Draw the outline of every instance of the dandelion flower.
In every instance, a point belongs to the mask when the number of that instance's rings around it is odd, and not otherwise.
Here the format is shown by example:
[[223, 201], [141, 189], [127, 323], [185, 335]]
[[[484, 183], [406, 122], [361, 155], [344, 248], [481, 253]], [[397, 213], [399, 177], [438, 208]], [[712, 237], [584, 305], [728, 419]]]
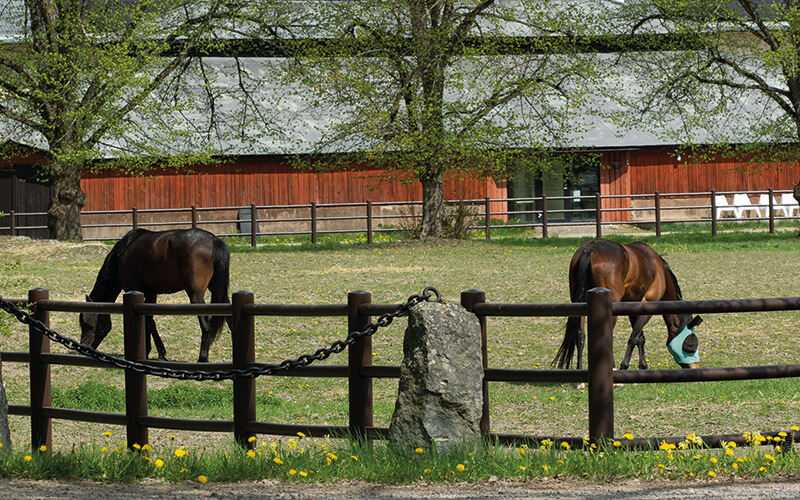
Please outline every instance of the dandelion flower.
[[273, 460], [274, 463], [278, 465], [282, 465], [284, 463], [280, 457], [274, 457]]
[[254, 458], [256, 455], [254, 451], [252, 450], [248, 450], [247, 453], [246, 453], [249, 458]]
[[208, 480], [206, 476], [202, 475], [199, 475], [197, 479], [199, 483], [203, 484], [207, 483]]
[[307, 477], [308, 474], [306, 472], [302, 471], [300, 471], [299, 474], [301, 477]]
[[47, 447], [46, 445], [42, 445], [39, 447], [39, 451], [41, 452], [45, 452], [47, 451]]
[[420, 454], [424, 452], [423, 448], [419, 447], [415, 449], [415, 452], [419, 454]]
[[456, 467], [456, 468], [459, 472], [463, 472], [465, 470], [465, 466], [462, 464], [458, 464]]
[[163, 467], [164, 463], [162, 459], [159, 459], [155, 460], [154, 464], [156, 468], [160, 468]]
[[716, 476], [716, 472], [714, 471], [710, 471], [709, 470], [708, 475], [711, 478], [715, 478]]
[[31, 455], [26, 455], [24, 458], [24, 459], [26, 462], [30, 462], [32, 459]]
[[181, 457], [188, 455], [188, 452], [182, 448], [177, 448], [174, 453], [176, 457], [180, 458]]
[[616, 447], [620, 447], [622, 443], [619, 441], [617, 440], [613, 442], [613, 446]]
[[631, 433], [627, 433], [622, 436], [626, 439], [629, 440], [635, 439], [634, 438], [634, 437]]
[[290, 469], [289, 471], [289, 475], [290, 475], [294, 476], [293, 475], [297, 474], [297, 471], [294, 469]]

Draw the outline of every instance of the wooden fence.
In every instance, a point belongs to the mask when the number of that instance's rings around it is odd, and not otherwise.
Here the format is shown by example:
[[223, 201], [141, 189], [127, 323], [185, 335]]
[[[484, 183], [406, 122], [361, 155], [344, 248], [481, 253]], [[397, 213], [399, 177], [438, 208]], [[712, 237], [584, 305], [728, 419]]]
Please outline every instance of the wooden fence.
[[[588, 435], [591, 443], [615, 438], [613, 384], [686, 382], [800, 377], [800, 364], [747, 367], [674, 370], [613, 370], [612, 335], [612, 317], [635, 314], [756, 312], [800, 309], [800, 297], [784, 298], [639, 303], [631, 302], [612, 303], [610, 291], [600, 288], [589, 291], [586, 303], [550, 304], [488, 303], [483, 291], [469, 289], [461, 294], [461, 304], [479, 317], [483, 338], [484, 382], [484, 408], [481, 429], [485, 435], [507, 444], [551, 440], [579, 447], [584, 445], [584, 437], [490, 433], [489, 386], [490, 382], [544, 383], [588, 383]], [[233, 420], [197, 420], [149, 416], [147, 410], [147, 375], [130, 368], [125, 372], [126, 414], [107, 413], [52, 407], [50, 393], [50, 366], [58, 364], [91, 367], [110, 367], [88, 357], [50, 353], [50, 340], [31, 326], [30, 331], [30, 352], [1, 352], [3, 362], [30, 362], [31, 405], [9, 405], [10, 414], [31, 416], [32, 448], [37, 449], [43, 445], [52, 450], [51, 420], [55, 418], [126, 426], [128, 447], [147, 445], [149, 428], [233, 433], [236, 441], [246, 447], [253, 446], [249, 438], [257, 434], [293, 436], [300, 432], [313, 437], [353, 434], [373, 439], [387, 437], [389, 429], [374, 426], [372, 408], [372, 380], [376, 378], [399, 378], [401, 367], [372, 365], [371, 337], [363, 337], [350, 346], [347, 365], [314, 365], [297, 368], [285, 374], [298, 377], [333, 377], [347, 379], [349, 388], [349, 422], [347, 426], [330, 426], [270, 423], [257, 421], [255, 401], [257, 379], [252, 377], [235, 379], [233, 389]], [[358, 291], [349, 293], [347, 303], [323, 305], [290, 305], [256, 304], [251, 292], [234, 292], [231, 304], [146, 304], [140, 292], [126, 292], [121, 304], [73, 302], [49, 300], [49, 291], [35, 288], [29, 292], [28, 302], [34, 305], [34, 317], [48, 325], [50, 311], [109, 313], [123, 315], [125, 359], [173, 369], [226, 370], [255, 366], [255, 316], [346, 316], [349, 332], [364, 331], [372, 316], [394, 312], [399, 304], [372, 304], [370, 292]], [[506, 317], [587, 316], [588, 370], [502, 369], [487, 366], [487, 317]], [[199, 315], [232, 315], [233, 358], [231, 363], [185, 363], [145, 361], [144, 315]], [[686, 437], [653, 437], [628, 440], [618, 438], [625, 447], [657, 447], [661, 442], [678, 443]], [[745, 443], [742, 434], [701, 436], [708, 446], [719, 447], [723, 441]], [[791, 441], [800, 439], [800, 432], [782, 429], [761, 434], [772, 438], [782, 431], [787, 433]]]
[[[593, 226], [597, 237], [602, 237], [604, 225], [635, 225], [652, 227], [657, 237], [661, 236], [663, 222], [686, 222], [707, 224], [712, 235], [716, 235], [720, 216], [717, 198], [738, 194], [752, 195], [767, 198], [764, 204], [753, 203], [764, 214], [746, 219], [767, 221], [770, 233], [774, 233], [776, 220], [797, 219], [798, 205], [775, 205], [775, 195], [788, 192], [769, 189], [764, 191], [736, 192], [659, 193], [635, 195], [605, 195], [519, 198], [452, 200], [445, 202], [452, 207], [466, 207], [472, 214], [472, 229], [484, 232], [486, 240], [491, 239], [493, 230], [504, 228], [521, 228], [538, 229], [545, 238], [551, 230], [565, 224]], [[102, 218], [104, 223], [83, 223], [84, 232], [99, 234], [85, 237], [86, 241], [115, 240], [130, 230], [139, 227], [151, 229], [213, 227], [212, 232], [222, 237], [249, 237], [252, 246], [256, 246], [258, 237], [307, 235], [315, 245], [321, 234], [364, 233], [368, 243], [372, 245], [374, 234], [404, 231], [422, 216], [415, 211], [422, 202], [395, 202], [366, 203], [283, 205], [249, 205], [242, 207], [228, 207], [157, 209], [83, 212], [85, 218]], [[18, 221], [24, 216], [42, 216], [46, 213], [14, 213], [0, 214], [0, 234], [25, 235], [47, 227], [43, 226], [20, 226]], [[573, 202], [579, 199], [594, 202], [594, 209], [547, 209], [550, 202]], [[604, 208], [620, 197], [630, 201], [631, 208]], [[375, 213], [376, 209], [389, 207], [407, 207], [406, 213]], [[507, 205], [507, 211], [491, 211], [499, 202]], [[791, 214], [781, 216], [779, 212]]]

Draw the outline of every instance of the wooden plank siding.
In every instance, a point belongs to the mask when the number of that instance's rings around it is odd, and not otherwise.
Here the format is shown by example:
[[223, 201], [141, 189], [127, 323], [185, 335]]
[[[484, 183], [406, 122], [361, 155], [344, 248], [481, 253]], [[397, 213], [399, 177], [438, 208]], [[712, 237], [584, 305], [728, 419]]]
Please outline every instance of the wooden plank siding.
[[[133, 177], [111, 170], [84, 173], [81, 184], [89, 199], [84, 211], [127, 210], [134, 206], [140, 209], [156, 209], [198, 207], [231, 207], [254, 203], [258, 205], [295, 205], [315, 202], [319, 204], [336, 203], [388, 202], [421, 200], [421, 186], [417, 181], [405, 182], [402, 176], [382, 170], [365, 168], [348, 171], [317, 173], [298, 171], [285, 158], [271, 157], [244, 157], [233, 163], [194, 168], [198, 173], [190, 174], [175, 172], [155, 172], [146, 177]], [[450, 176], [445, 186], [445, 199], [506, 198], [505, 182], [496, 182], [490, 179], [479, 179], [469, 176]], [[501, 211], [505, 205], [496, 201], [492, 210]]]
[[[778, 164], [751, 171], [747, 170], [745, 161], [719, 157], [715, 161], [688, 165], [684, 154], [681, 162], [677, 161], [675, 149], [666, 147], [615, 151], [603, 153], [602, 160], [604, 167], [600, 171], [601, 195], [652, 194], [657, 191], [662, 194], [716, 191], [724, 192], [739, 191], [790, 190], [800, 181], [800, 167], [796, 164]], [[603, 199], [603, 208], [631, 208], [631, 200], [623, 199]], [[616, 222], [630, 220], [631, 212], [621, 211], [604, 214], [604, 221]], [[613, 161], [619, 161], [621, 168], [616, 172], [613, 167]]]

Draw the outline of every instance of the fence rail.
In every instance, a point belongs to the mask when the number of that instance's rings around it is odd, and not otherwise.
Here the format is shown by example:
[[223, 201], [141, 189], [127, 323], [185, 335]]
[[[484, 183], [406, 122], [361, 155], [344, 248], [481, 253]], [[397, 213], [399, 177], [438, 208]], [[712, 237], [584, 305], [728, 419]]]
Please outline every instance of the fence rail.
[[[587, 302], [567, 304], [514, 304], [486, 302], [485, 292], [469, 289], [461, 293], [461, 304], [479, 318], [482, 334], [484, 369], [482, 433], [502, 443], [514, 444], [549, 439], [576, 447], [585, 445], [583, 436], [547, 436], [490, 432], [489, 382], [541, 383], [588, 383], [588, 433], [591, 444], [614, 438], [614, 384], [749, 380], [800, 376], [800, 364], [764, 366], [675, 370], [639, 370], [613, 371], [612, 316], [675, 313], [719, 313], [800, 310], [800, 297], [752, 299], [639, 303], [635, 302], [612, 303], [610, 290], [593, 288], [587, 295]], [[82, 356], [50, 353], [50, 339], [31, 325], [29, 334], [30, 352], [0, 352], [3, 362], [30, 363], [30, 405], [9, 405], [9, 414], [30, 416], [33, 449], [44, 445], [52, 451], [52, 419], [75, 420], [126, 426], [129, 447], [147, 445], [149, 428], [233, 433], [236, 441], [246, 447], [253, 446], [249, 438], [257, 434], [294, 435], [300, 432], [313, 437], [352, 434], [373, 438], [387, 438], [389, 429], [373, 425], [372, 379], [377, 378], [400, 378], [400, 366], [372, 364], [371, 336], [362, 337], [349, 347], [347, 365], [313, 365], [273, 374], [301, 377], [334, 377], [348, 380], [349, 423], [336, 426], [258, 422], [255, 407], [256, 377], [236, 378], [233, 389], [233, 419], [214, 421], [150, 416], [147, 412], [147, 375], [125, 368], [126, 413], [118, 414], [53, 407], [50, 395], [50, 365], [116, 368]], [[153, 366], [207, 371], [249, 367], [255, 364], [255, 316], [324, 316], [347, 317], [348, 332], [361, 331], [369, 325], [371, 316], [395, 312], [400, 304], [372, 304], [370, 292], [350, 292], [346, 304], [310, 305], [255, 304], [252, 292], [236, 292], [231, 304], [181, 305], [144, 303], [142, 293], [126, 292], [122, 304], [69, 302], [50, 300], [48, 290], [32, 289], [26, 302], [33, 304], [34, 318], [48, 325], [50, 311], [77, 312], [104, 312], [123, 315], [125, 359]], [[577, 316], [587, 316], [587, 336], [588, 370], [504, 369], [488, 367], [487, 359], [487, 318], [507, 316]], [[144, 316], [148, 314], [186, 315], [211, 314], [232, 315], [233, 358], [231, 363], [177, 363], [145, 360]], [[683, 441], [685, 437], [618, 438], [624, 447], [639, 448]], [[744, 437], [740, 434], [701, 436], [707, 445], [718, 447], [725, 441], [744, 444]], [[770, 438], [784, 431], [793, 442], [800, 439], [800, 431], [780, 430], [761, 433]]]
[[[656, 235], [661, 237], [664, 222], [687, 222], [707, 224], [711, 233], [716, 236], [721, 216], [720, 209], [731, 208], [717, 204], [718, 197], [742, 194], [760, 197], [759, 202], [749, 206], [759, 211], [757, 215], [746, 220], [768, 221], [769, 232], [774, 233], [776, 221], [799, 218], [800, 207], [796, 204], [776, 204], [775, 195], [791, 193], [770, 189], [760, 191], [734, 192], [653, 193], [649, 194], [577, 196], [547, 196], [520, 198], [489, 198], [445, 201], [448, 206], [468, 206], [472, 211], [474, 223], [468, 229], [484, 231], [486, 239], [491, 239], [492, 230], [508, 227], [538, 229], [545, 238], [551, 230], [565, 224], [595, 226], [596, 237], [602, 237], [604, 227], [611, 225], [651, 225]], [[249, 205], [234, 207], [195, 207], [164, 209], [137, 209], [114, 211], [86, 211], [82, 213], [84, 219], [103, 217], [104, 222], [84, 222], [84, 231], [101, 234], [84, 238], [88, 241], [115, 240], [129, 230], [140, 227], [152, 229], [214, 227], [217, 235], [223, 237], [250, 237], [252, 247], [256, 246], [258, 237], [307, 235], [315, 245], [321, 234], [365, 233], [370, 245], [375, 234], [404, 231], [422, 216], [413, 212], [422, 203], [418, 201], [374, 203], [368, 200], [363, 203], [276, 205]], [[18, 219], [23, 216], [46, 216], [46, 212], [22, 213], [11, 212], [0, 215], [0, 234], [27, 235], [46, 226], [19, 226]], [[594, 203], [595, 208], [547, 208], [550, 203], [570, 204], [577, 201]], [[627, 207], [603, 207], [616, 200], [625, 200]], [[375, 214], [376, 209], [392, 207], [391, 213]], [[344, 215], [320, 215], [327, 211], [336, 212], [346, 210]], [[491, 210], [499, 204], [506, 204], [507, 210]], [[692, 204], [672, 204], [677, 200], [688, 201]], [[285, 212], [292, 216], [274, 215]]]

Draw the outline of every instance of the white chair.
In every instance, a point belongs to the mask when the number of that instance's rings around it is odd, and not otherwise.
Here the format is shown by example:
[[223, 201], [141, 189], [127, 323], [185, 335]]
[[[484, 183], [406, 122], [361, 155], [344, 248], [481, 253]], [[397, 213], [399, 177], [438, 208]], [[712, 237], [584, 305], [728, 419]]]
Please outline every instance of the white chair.
[[736, 218], [742, 218], [745, 211], [754, 211], [757, 217], [761, 217], [761, 212], [759, 208], [751, 203], [751, 201], [748, 195], [744, 193], [736, 193], [733, 197], [732, 206], [736, 207]]
[[779, 205], [781, 209], [785, 212], [788, 218], [790, 216], [796, 211], [800, 212], [800, 206], [791, 193], [782, 193]]
[[[769, 215], [769, 194], [760, 194], [759, 199], [758, 206], [760, 211], [767, 216]], [[778, 211], [783, 211], [788, 218], [787, 210], [783, 207], [780, 206], [776, 198], [773, 195], [772, 200], [773, 210], [776, 216]]]
[[736, 208], [728, 204], [727, 199], [724, 195], [715, 195], [716, 219], [720, 219], [722, 214], [726, 212], [731, 213], [735, 217], [737, 217], [737, 213]]

